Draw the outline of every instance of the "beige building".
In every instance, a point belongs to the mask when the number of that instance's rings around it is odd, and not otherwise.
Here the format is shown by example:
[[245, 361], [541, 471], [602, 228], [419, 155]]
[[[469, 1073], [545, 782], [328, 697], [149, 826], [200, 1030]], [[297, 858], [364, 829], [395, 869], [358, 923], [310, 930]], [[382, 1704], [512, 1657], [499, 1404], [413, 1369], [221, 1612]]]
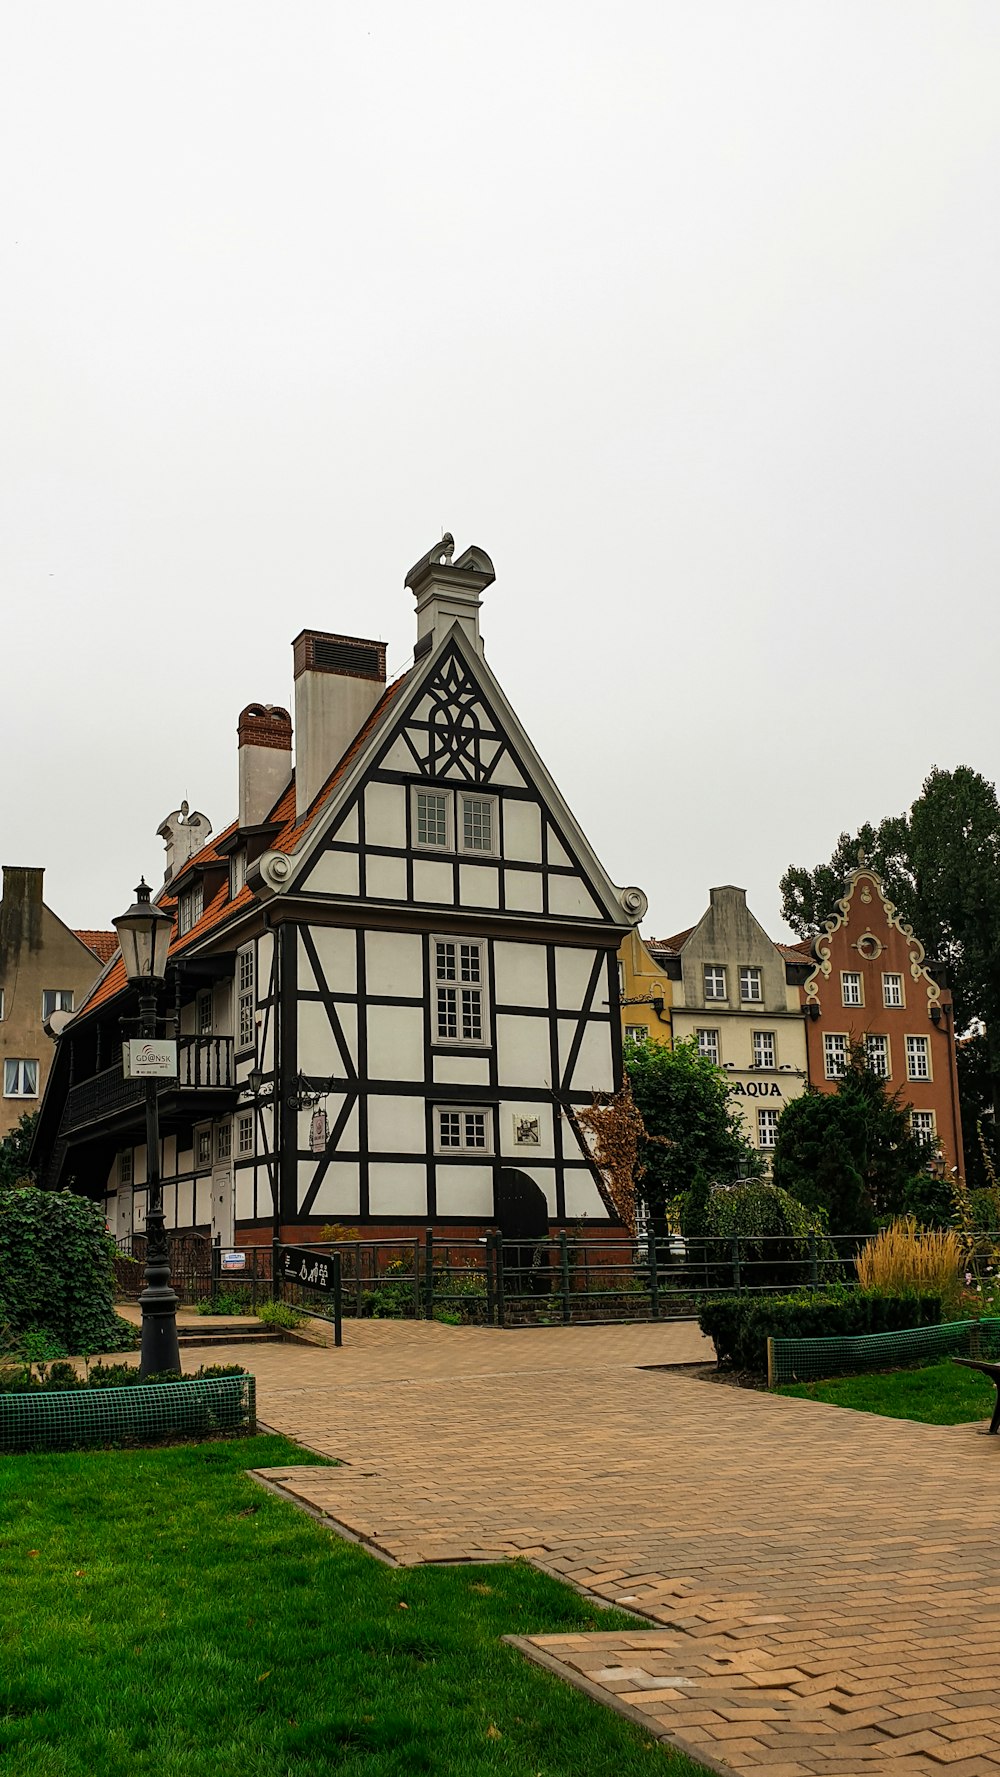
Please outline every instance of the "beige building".
[[774, 943], [747, 907], [745, 889], [727, 885], [710, 890], [710, 905], [698, 924], [674, 938], [648, 945], [652, 956], [673, 979], [671, 1022], [674, 1044], [695, 1038], [700, 1052], [729, 1073], [731, 1093], [740, 1111], [750, 1141], [768, 1160], [774, 1145], [778, 1119], [786, 1104], [803, 1092], [807, 1077], [806, 1030], [799, 989], [813, 964], [807, 952]]
[[54, 1045], [46, 1027], [47, 1023], [55, 1035], [73, 1008], [81, 1004], [108, 957], [118, 948], [114, 932], [73, 932], [42, 902], [43, 869], [3, 866], [3, 895], [0, 901], [0, 1063], [2, 1067], [2, 1096], [0, 1100], [0, 1139], [16, 1127], [22, 1115], [37, 1110], [46, 1083]]

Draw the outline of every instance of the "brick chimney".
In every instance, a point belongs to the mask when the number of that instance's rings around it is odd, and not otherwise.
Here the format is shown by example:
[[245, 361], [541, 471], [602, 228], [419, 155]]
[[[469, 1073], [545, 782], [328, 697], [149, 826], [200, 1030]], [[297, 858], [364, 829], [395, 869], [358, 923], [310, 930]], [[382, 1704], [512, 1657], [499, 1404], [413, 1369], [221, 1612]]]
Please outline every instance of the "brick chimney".
[[238, 721], [239, 777], [239, 825], [241, 829], [263, 824], [290, 781], [292, 767], [292, 722], [288, 711], [278, 706], [255, 703], [243, 708]]
[[184, 800], [179, 807], [163, 820], [157, 829], [157, 836], [163, 839], [166, 853], [164, 883], [168, 883], [181, 871], [188, 860], [205, 845], [212, 832], [211, 822], [203, 813], [190, 811], [188, 802]]
[[454, 538], [447, 532], [439, 543], [408, 572], [404, 584], [413, 591], [416, 601], [418, 636], [413, 659], [418, 660], [433, 648], [456, 622], [481, 653], [483, 647], [478, 618], [482, 591], [496, 579], [493, 564], [484, 551], [472, 545], [456, 562], [452, 561]]
[[383, 693], [386, 675], [384, 643], [303, 629], [293, 643], [295, 707], [295, 752], [296, 818], [301, 819], [317, 794], [356, 736]]

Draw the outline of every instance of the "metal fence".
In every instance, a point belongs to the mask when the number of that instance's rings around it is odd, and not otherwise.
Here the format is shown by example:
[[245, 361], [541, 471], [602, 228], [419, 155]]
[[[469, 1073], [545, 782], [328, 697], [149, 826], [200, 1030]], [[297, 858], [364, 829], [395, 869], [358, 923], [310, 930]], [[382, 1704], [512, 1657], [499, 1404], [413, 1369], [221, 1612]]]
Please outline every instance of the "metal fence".
[[[453, 1323], [507, 1326], [690, 1318], [706, 1298], [723, 1294], [784, 1293], [793, 1289], [815, 1290], [831, 1284], [857, 1285], [854, 1257], [865, 1236], [700, 1238], [688, 1240], [669, 1234], [632, 1241], [626, 1235], [559, 1232], [537, 1240], [506, 1240], [496, 1230], [478, 1239], [450, 1239], [428, 1228], [421, 1236], [407, 1239], [306, 1242], [311, 1252], [340, 1255], [343, 1314], [349, 1318], [432, 1318]], [[225, 1309], [250, 1311], [275, 1296], [312, 1313], [330, 1317], [330, 1300], [306, 1286], [281, 1279], [272, 1244], [223, 1249], [207, 1235], [176, 1236], [171, 1247], [171, 1279], [182, 1303], [216, 1301]], [[123, 1246], [115, 1263], [120, 1294], [136, 1296], [142, 1286], [143, 1236], [135, 1236]]]

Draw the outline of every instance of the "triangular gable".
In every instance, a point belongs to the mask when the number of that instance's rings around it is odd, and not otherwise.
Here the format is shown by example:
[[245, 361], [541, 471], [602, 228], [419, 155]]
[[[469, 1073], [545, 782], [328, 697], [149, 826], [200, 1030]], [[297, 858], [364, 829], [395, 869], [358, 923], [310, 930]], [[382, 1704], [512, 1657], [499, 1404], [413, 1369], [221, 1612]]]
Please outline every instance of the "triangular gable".
[[366, 784], [380, 772], [480, 788], [486, 793], [505, 789], [532, 793], [539, 803], [542, 859], [566, 872], [551, 879], [558, 886], [552, 912], [557, 916], [627, 926], [637, 923], [645, 911], [645, 897], [639, 889], [618, 890], [611, 882], [517, 718], [491, 669], [456, 624], [428, 656], [412, 670], [401, 694], [370, 733], [290, 858], [267, 855], [261, 860], [261, 880], [274, 892], [329, 892], [350, 897], [359, 894], [349, 855], [319, 864], [318, 855], [356, 831], [356, 812]]

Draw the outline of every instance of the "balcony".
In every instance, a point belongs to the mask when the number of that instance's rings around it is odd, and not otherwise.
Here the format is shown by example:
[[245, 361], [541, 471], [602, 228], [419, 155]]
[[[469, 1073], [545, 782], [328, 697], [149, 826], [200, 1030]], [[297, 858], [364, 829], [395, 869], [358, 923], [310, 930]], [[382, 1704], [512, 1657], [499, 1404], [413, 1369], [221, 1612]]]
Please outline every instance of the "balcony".
[[[176, 1081], [161, 1081], [161, 1122], [169, 1126], [172, 1112], [178, 1120], [195, 1112], [197, 1098], [206, 1102], [197, 1106], [197, 1111], [225, 1110], [225, 1095], [234, 1091], [235, 1079], [232, 1037], [199, 1037], [187, 1036], [178, 1040], [178, 1075]], [[58, 1133], [64, 1138], [97, 1124], [112, 1122], [125, 1127], [144, 1109], [146, 1081], [124, 1077], [120, 1059], [117, 1064], [72, 1087], [68, 1093]]]

